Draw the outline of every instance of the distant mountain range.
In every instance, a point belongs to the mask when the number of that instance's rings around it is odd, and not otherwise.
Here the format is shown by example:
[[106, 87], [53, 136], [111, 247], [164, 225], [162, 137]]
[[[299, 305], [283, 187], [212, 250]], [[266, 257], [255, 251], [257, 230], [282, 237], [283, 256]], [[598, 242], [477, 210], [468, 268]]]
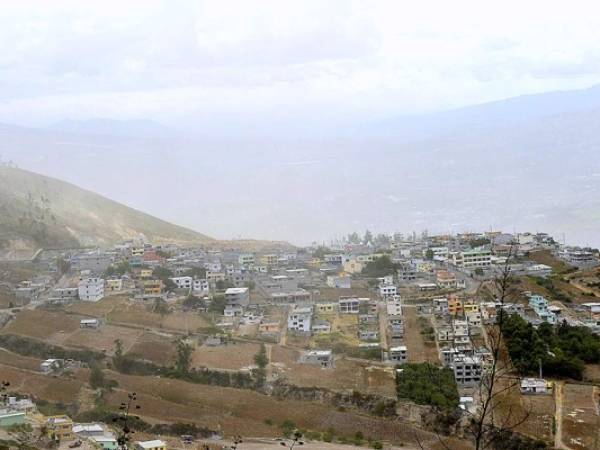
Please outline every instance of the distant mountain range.
[[165, 138], [177, 136], [175, 131], [155, 121], [143, 119], [133, 120], [118, 120], [99, 118], [98, 119], [80, 120], [74, 120], [68, 119], [60, 121], [48, 127], [47, 130], [79, 134], [115, 136], [147, 138]]
[[153, 242], [162, 242], [197, 243], [211, 241], [208, 237], [194, 231], [171, 224], [65, 182], [16, 168], [0, 166], [0, 255], [9, 256], [24, 255], [40, 247], [53, 248], [87, 246], [104, 246], [143, 235]]
[[220, 129], [228, 128], [228, 135], [199, 138], [176, 136], [158, 139], [129, 137], [122, 132], [109, 133], [40, 130], [0, 126], [0, 155], [28, 169], [58, 177], [150, 213], [222, 238], [247, 238], [288, 240], [298, 244], [324, 240], [353, 231], [411, 231], [450, 232], [489, 229], [547, 231], [572, 243], [600, 245], [600, 86], [584, 90], [533, 95], [422, 116], [398, 117], [381, 122], [333, 128], [322, 134], [289, 137], [274, 128], [272, 138], [252, 138], [241, 136], [235, 127], [222, 123]]

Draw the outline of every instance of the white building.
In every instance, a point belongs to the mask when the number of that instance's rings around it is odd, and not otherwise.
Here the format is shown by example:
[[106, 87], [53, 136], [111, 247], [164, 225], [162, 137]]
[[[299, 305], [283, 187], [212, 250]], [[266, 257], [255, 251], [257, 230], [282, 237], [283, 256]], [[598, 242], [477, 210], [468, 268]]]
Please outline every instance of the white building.
[[389, 298], [397, 295], [397, 290], [396, 286], [392, 285], [380, 285], [379, 288], [379, 295], [384, 298]]
[[104, 297], [105, 280], [99, 278], [82, 278], [79, 283], [78, 288], [78, 293], [80, 300], [85, 301], [98, 301]]
[[238, 306], [245, 307], [249, 305], [250, 299], [249, 292], [249, 288], [245, 287], [239, 288], [228, 288], [225, 292], [225, 296], [226, 302], [228, 306]]
[[190, 276], [184, 276], [180, 277], [174, 277], [169, 279], [176, 285], [178, 289], [188, 289], [188, 290], [192, 288], [193, 280], [194, 279]]
[[305, 333], [311, 333], [311, 328], [312, 316], [313, 312], [312, 307], [296, 307], [289, 312], [288, 319], [288, 330], [300, 332]]
[[192, 289], [194, 294], [197, 295], [208, 295], [210, 291], [209, 284], [208, 280], [204, 279], [194, 279], [192, 285]]
[[391, 347], [387, 355], [387, 361], [396, 364], [405, 364], [408, 360], [407, 346], [401, 345], [403, 346]]
[[329, 368], [333, 367], [334, 360], [333, 355], [331, 350], [310, 350], [305, 352], [304, 352], [300, 359], [300, 363], [309, 364], [320, 366], [322, 368]]
[[358, 314], [361, 300], [355, 297], [340, 297], [338, 304], [339, 306], [339, 310], [340, 314]]
[[548, 391], [547, 384], [544, 379], [532, 378], [525, 378], [521, 380], [520, 387], [521, 394], [527, 395], [546, 394]]

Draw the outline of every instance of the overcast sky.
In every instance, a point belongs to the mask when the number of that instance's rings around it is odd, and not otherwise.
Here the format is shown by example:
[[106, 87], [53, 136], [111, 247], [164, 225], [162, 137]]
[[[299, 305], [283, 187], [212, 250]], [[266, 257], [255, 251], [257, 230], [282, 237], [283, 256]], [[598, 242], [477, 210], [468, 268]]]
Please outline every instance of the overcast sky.
[[600, 81], [600, 3], [596, 1], [421, 1], [417, 2], [387, 1], [188, 1], [29, 1], [3, 2], [0, 18], [0, 121], [21, 124], [46, 124], [65, 118], [152, 118], [170, 125], [187, 125], [206, 117], [322, 120], [338, 123], [443, 109], [529, 93], [586, 87]]

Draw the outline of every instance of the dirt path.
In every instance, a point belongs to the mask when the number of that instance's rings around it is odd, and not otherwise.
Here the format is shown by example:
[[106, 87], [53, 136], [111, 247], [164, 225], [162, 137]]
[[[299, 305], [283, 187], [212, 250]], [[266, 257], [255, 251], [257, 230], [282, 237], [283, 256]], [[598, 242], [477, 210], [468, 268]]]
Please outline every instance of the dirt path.
[[564, 398], [563, 394], [564, 382], [557, 381], [555, 384], [555, 422], [556, 426], [555, 441], [554, 445], [556, 449], [573, 450], [564, 444], [562, 440], [563, 411], [563, 404]]

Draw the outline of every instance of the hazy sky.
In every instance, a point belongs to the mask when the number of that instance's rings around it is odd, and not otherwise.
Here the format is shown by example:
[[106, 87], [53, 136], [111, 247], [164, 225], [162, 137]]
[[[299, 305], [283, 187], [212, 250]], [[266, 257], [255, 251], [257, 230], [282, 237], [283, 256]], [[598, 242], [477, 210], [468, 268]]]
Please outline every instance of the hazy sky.
[[596, 1], [416, 1], [220, 1], [52, 1], [3, 2], [0, 18], [0, 121], [23, 124], [47, 124], [63, 118], [153, 118], [171, 125], [191, 126], [196, 119], [230, 117], [246, 120], [285, 120], [300, 119], [338, 123], [448, 108], [527, 93], [585, 87], [600, 81], [600, 3]]

